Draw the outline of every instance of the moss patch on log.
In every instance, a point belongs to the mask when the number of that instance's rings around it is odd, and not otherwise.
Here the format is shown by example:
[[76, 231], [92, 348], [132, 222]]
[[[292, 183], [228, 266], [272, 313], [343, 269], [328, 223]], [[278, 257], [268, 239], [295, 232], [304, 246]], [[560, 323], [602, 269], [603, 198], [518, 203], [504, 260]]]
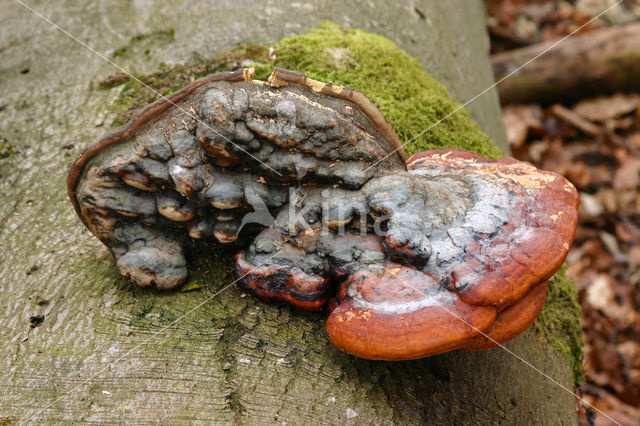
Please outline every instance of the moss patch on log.
[[547, 300], [543, 309], [534, 324], [537, 333], [563, 355], [569, 362], [573, 372], [575, 385], [579, 386], [584, 383], [583, 362], [583, 349], [584, 343], [581, 322], [581, 309], [578, 303], [575, 285], [566, 275], [566, 265], [550, 280]]
[[305, 71], [308, 77], [322, 81], [356, 88], [372, 99], [404, 142], [408, 154], [431, 149], [450, 147], [474, 151], [488, 158], [500, 157], [500, 152], [461, 106], [450, 97], [445, 87], [427, 73], [417, 60], [408, 55], [387, 38], [360, 30], [345, 29], [332, 23], [324, 23], [319, 28], [302, 35], [286, 38], [280, 41], [274, 52], [276, 56], [274, 64], [284, 68]]
[[[417, 61], [384, 37], [359, 30], [346, 29], [331, 23], [323, 23], [320, 27], [305, 34], [282, 39], [274, 46], [246, 45], [224, 52], [208, 60], [200, 60], [170, 67], [162, 63], [153, 73], [132, 78], [113, 76], [100, 83], [99, 88], [117, 91], [115, 99], [107, 108], [114, 118], [113, 126], [124, 124], [135, 109], [143, 107], [157, 98], [156, 92], [166, 95], [205, 75], [244, 66], [256, 68], [255, 79], [265, 79], [275, 66], [305, 72], [309, 77], [317, 80], [355, 88], [366, 94], [379, 108], [404, 142], [408, 154], [430, 149], [453, 148], [470, 150], [488, 158], [500, 158], [500, 151], [482, 131], [460, 104], [451, 98], [444, 86], [428, 74]], [[566, 358], [572, 367], [576, 384], [583, 383], [582, 354], [583, 341], [580, 322], [580, 311], [573, 283], [567, 278], [563, 268], [550, 282], [548, 300], [535, 325], [539, 335]], [[189, 283], [212, 282], [207, 265], [199, 267], [190, 266]], [[298, 337], [295, 332], [282, 332], [282, 341]], [[291, 315], [314, 316], [318, 314], [296, 312]], [[228, 263], [217, 272], [229, 269]]]

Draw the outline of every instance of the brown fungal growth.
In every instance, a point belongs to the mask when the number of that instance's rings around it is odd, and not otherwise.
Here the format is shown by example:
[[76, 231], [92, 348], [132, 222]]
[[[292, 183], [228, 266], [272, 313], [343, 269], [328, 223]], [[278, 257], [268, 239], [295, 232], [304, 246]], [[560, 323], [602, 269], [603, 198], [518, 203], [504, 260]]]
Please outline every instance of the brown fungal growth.
[[515, 337], [524, 331], [533, 323], [543, 307], [545, 302], [548, 289], [548, 280], [535, 286], [521, 299], [514, 304], [506, 308], [498, 314], [498, 317], [484, 333], [475, 337], [473, 340], [465, 345], [464, 350], [478, 350], [492, 348]]
[[[493, 346], [518, 335], [534, 320], [542, 306], [546, 295], [546, 282], [563, 263], [576, 228], [578, 199], [574, 187], [557, 174], [539, 171], [529, 164], [511, 159], [491, 161], [465, 151], [445, 150], [424, 152], [407, 159], [408, 171], [400, 171], [371, 179], [358, 190], [309, 188], [295, 209], [282, 209], [273, 226], [259, 233], [247, 250], [237, 255], [238, 274], [244, 286], [263, 298], [284, 300], [304, 308], [308, 300], [327, 300], [334, 291], [330, 285], [315, 287], [306, 284], [314, 280], [332, 280], [338, 284], [337, 294], [331, 302], [327, 328], [330, 339], [338, 347], [352, 354], [371, 359], [414, 359], [460, 348], [478, 349]], [[322, 225], [338, 219], [344, 228], [342, 235]], [[304, 273], [304, 280], [297, 281], [290, 277]], [[296, 223], [299, 229], [291, 229], [290, 223]], [[261, 267], [250, 272], [255, 264]]]
[[327, 331], [334, 345], [350, 353], [372, 359], [398, 360], [419, 358], [463, 347], [478, 335], [477, 331], [489, 328], [496, 318], [496, 309], [491, 306], [476, 306], [465, 304], [455, 292], [444, 290], [435, 278], [418, 270], [401, 266], [390, 262], [378, 271], [366, 270], [351, 276], [341, 287], [338, 304], [331, 313], [327, 322]]
[[578, 200], [575, 188], [560, 176], [512, 159], [491, 161], [462, 150], [427, 151], [405, 159], [398, 137], [372, 102], [356, 90], [310, 80], [302, 73], [276, 69], [267, 83], [253, 80], [251, 70], [215, 74], [200, 80], [146, 108], [128, 124], [109, 133], [83, 153], [74, 164], [68, 180], [69, 195], [84, 224], [113, 252], [119, 272], [139, 285], [167, 289], [183, 283], [188, 275], [182, 248], [211, 239], [234, 249], [245, 246], [235, 257], [235, 272], [239, 285], [266, 301], [284, 301], [308, 311], [328, 307], [327, 334], [337, 347], [363, 358], [394, 360], [418, 358], [454, 349], [482, 349], [515, 337], [533, 321], [544, 303], [547, 281], [563, 262], [575, 232]]

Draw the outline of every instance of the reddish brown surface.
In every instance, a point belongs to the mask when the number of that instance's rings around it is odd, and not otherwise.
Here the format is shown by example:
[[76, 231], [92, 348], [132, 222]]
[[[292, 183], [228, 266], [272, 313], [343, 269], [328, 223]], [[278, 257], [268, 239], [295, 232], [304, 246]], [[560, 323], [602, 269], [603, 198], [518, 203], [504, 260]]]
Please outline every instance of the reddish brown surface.
[[[489, 306], [472, 306], [462, 302], [457, 295], [444, 289], [431, 277], [416, 270], [389, 263], [378, 274], [367, 271], [352, 276], [342, 287], [352, 286], [372, 307], [367, 311], [348, 301], [340, 304], [331, 312], [326, 325], [329, 337], [334, 345], [347, 352], [367, 359], [399, 360], [420, 358], [463, 347], [482, 330], [487, 329], [496, 317], [496, 309]], [[402, 312], [407, 302], [423, 303], [427, 306], [417, 310]]]
[[[574, 187], [562, 177], [552, 173], [538, 170], [530, 164], [507, 158], [491, 161], [470, 152], [455, 150], [418, 152], [407, 161], [409, 171], [434, 167], [468, 167], [470, 173], [475, 173], [491, 175], [508, 186], [515, 196], [524, 201], [515, 203], [509, 221], [501, 227], [505, 235], [491, 240], [489, 247], [483, 239], [473, 239], [467, 246], [467, 259], [453, 267], [452, 279], [475, 272], [476, 278], [475, 283], [459, 292], [461, 299], [470, 305], [491, 305], [501, 309], [514, 303], [525, 295], [533, 285], [549, 279], [562, 265], [576, 232], [578, 197]], [[527, 239], [525, 243], [510, 241], [509, 237], [524, 226], [535, 231], [535, 235]], [[533, 197], [534, 203], [524, 202], [528, 197]], [[482, 258], [477, 257], [475, 253], [482, 253]]]
[[[245, 287], [258, 297], [266, 301], [282, 301], [292, 304], [298, 308], [312, 311], [321, 310], [328, 301], [330, 296], [326, 290], [329, 280], [315, 275], [309, 275], [300, 270], [293, 272], [289, 270], [275, 266], [255, 266], [246, 262], [243, 251], [235, 255], [236, 275], [242, 277]], [[308, 296], [304, 301], [300, 295]]]
[[[74, 164], [69, 177], [69, 193], [90, 229], [112, 250], [120, 273], [140, 285], [167, 289], [185, 282], [187, 269], [182, 247], [186, 229], [190, 238], [214, 237], [222, 245], [236, 241], [245, 219], [249, 194], [262, 191], [262, 210], [270, 204], [277, 220], [258, 231], [248, 248], [236, 256], [235, 272], [238, 284], [264, 300], [286, 302], [307, 310], [320, 310], [341, 286], [327, 324], [329, 336], [337, 347], [364, 358], [395, 360], [419, 358], [463, 347], [491, 326], [498, 312], [522, 300], [532, 287], [549, 278], [562, 264], [575, 234], [577, 199], [575, 188], [561, 176], [513, 159], [488, 160], [469, 152], [454, 150], [425, 151], [403, 161], [401, 143], [380, 112], [358, 91], [308, 80], [303, 73], [276, 69], [267, 84], [251, 80], [251, 70], [215, 75], [189, 85], [170, 97], [200, 111], [212, 124], [203, 125], [192, 116], [188, 122], [169, 100], [152, 104], [127, 125], [113, 131], [83, 153]], [[248, 151], [238, 148], [228, 137], [267, 146], [275, 152], [264, 157], [267, 172], [253, 162], [237, 163]], [[337, 135], [338, 148], [328, 142], [317, 144], [312, 155], [296, 145], [305, 142], [321, 117], [330, 133]], [[288, 125], [273, 126], [270, 113], [275, 107], [292, 112], [280, 120]], [[262, 102], [232, 103], [229, 99], [237, 91]], [[380, 134], [390, 134], [388, 139], [362, 131], [362, 122], [373, 123]], [[296, 185], [295, 198], [287, 199], [282, 184]], [[355, 99], [353, 105], [317, 96], [316, 91], [337, 99]], [[227, 138], [210, 125], [233, 130]], [[520, 322], [509, 329], [511, 337], [523, 327]], [[124, 143], [143, 130], [135, 145]], [[322, 101], [345, 110], [338, 114]], [[351, 114], [355, 105], [366, 117]], [[249, 135], [233, 120], [240, 119]], [[203, 151], [214, 157], [215, 168]], [[303, 86], [283, 87], [299, 81]], [[218, 79], [233, 83], [217, 84]]]
[[[441, 150], [423, 152], [410, 157], [407, 163], [409, 174], [400, 174], [382, 185], [374, 178], [361, 189], [366, 200], [374, 196], [405, 200], [392, 208], [391, 220], [410, 222], [409, 216], [422, 208], [424, 217], [434, 221], [423, 227], [411, 228], [414, 234], [429, 228], [430, 259], [419, 267], [417, 247], [391, 238], [372, 234], [341, 237], [322, 227], [292, 235], [274, 228], [258, 236], [260, 246], [282, 245], [284, 255], [267, 266], [255, 266], [254, 254], [240, 253], [236, 258], [236, 271], [244, 288], [266, 300], [281, 300], [305, 309], [319, 309], [338, 287], [336, 297], [330, 303], [330, 314], [326, 324], [329, 337], [335, 346], [351, 354], [368, 359], [401, 360], [420, 358], [472, 345], [471, 350], [494, 346], [495, 342], [482, 340], [485, 332], [500, 343], [516, 336], [530, 325], [544, 304], [547, 280], [563, 263], [575, 233], [578, 198], [574, 187], [558, 174], [539, 170], [530, 164], [510, 158], [492, 161], [466, 151]], [[307, 255], [323, 252], [322, 259], [335, 259], [335, 253], [357, 252], [361, 263], [331, 264], [331, 269], [316, 273], [301, 272], [307, 263]], [[424, 206], [408, 196], [417, 192], [421, 184], [429, 188]], [[373, 261], [367, 253], [377, 253], [379, 261]], [[497, 312], [506, 308], [500, 318], [496, 320]]]
[[529, 327], [535, 320], [544, 305], [546, 299], [548, 287], [548, 282], [544, 281], [533, 288], [520, 300], [513, 305], [505, 309], [499, 313], [497, 318], [483, 334], [474, 338], [473, 341], [464, 346], [463, 350], [474, 350], [489, 349], [507, 341], [517, 336]]

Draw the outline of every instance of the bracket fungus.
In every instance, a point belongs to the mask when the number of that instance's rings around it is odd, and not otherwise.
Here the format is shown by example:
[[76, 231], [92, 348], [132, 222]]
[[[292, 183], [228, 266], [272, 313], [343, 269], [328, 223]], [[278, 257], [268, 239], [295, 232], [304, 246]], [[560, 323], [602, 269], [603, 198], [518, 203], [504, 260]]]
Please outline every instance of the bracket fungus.
[[115, 129], [83, 152], [73, 165], [68, 180], [69, 197], [82, 221], [113, 253], [119, 272], [139, 285], [167, 289], [182, 284], [188, 276], [183, 247], [202, 241], [215, 240], [236, 252], [234, 271], [239, 285], [263, 300], [287, 302], [304, 310], [328, 309], [327, 332], [334, 346], [363, 358], [391, 360], [415, 359], [454, 349], [481, 350], [513, 338], [531, 324], [544, 304], [548, 280], [564, 261], [575, 233], [578, 198], [574, 187], [562, 177], [513, 159], [488, 160], [470, 152], [455, 150], [426, 151], [406, 158], [399, 138], [373, 103], [357, 90], [311, 80], [302, 73], [276, 68], [267, 82], [253, 80], [251, 69], [210, 75], [145, 108], [125, 126]]

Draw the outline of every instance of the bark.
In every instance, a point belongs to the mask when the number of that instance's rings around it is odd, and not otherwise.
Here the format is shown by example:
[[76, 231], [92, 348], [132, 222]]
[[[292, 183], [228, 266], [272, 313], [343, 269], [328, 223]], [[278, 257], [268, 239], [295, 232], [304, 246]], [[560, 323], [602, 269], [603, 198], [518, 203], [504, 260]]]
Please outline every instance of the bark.
[[640, 90], [640, 81], [637, 77], [640, 73], [640, 23], [633, 23], [625, 26], [601, 29], [568, 38], [547, 52], [542, 53], [557, 41], [542, 43], [493, 55], [491, 60], [495, 75], [498, 80], [520, 67], [536, 56], [542, 55], [497, 86], [502, 104], [517, 103], [534, 103], [569, 102], [595, 94], [612, 93], [618, 91], [631, 92]]
[[[114, 93], [96, 90], [99, 81], [117, 70], [13, 1], [5, 0], [1, 3], [0, 136], [14, 145], [15, 153], [0, 161], [0, 339], [0, 423], [9, 420], [143, 422], [215, 421], [219, 423], [328, 423], [332, 424], [451, 423], [575, 423], [575, 397], [503, 349], [475, 352], [454, 352], [417, 361], [391, 363], [360, 360], [334, 349], [327, 339], [322, 313], [307, 313], [245, 297], [231, 284], [229, 255], [195, 256], [190, 283], [200, 285], [200, 290], [165, 294], [137, 289], [117, 275], [110, 253], [82, 226], [65, 194], [65, 182], [69, 165], [87, 143], [104, 134]], [[139, 2], [71, 2], [60, 0], [34, 3], [34, 7], [62, 27], [129, 70], [146, 73], [161, 62], [178, 63], [198, 55], [207, 57], [246, 42], [269, 43], [326, 19], [384, 34], [415, 56], [463, 102], [491, 85], [482, 2], [463, 0], [447, 2], [358, 2], [346, 8], [339, 2], [292, 3], [242, 0], [214, 5], [191, 1], [160, 2], [151, 7]], [[509, 349], [570, 390], [574, 387], [569, 362], [530, 330], [506, 345]], [[491, 91], [469, 107], [477, 120], [495, 140], [504, 141], [496, 95]]]

